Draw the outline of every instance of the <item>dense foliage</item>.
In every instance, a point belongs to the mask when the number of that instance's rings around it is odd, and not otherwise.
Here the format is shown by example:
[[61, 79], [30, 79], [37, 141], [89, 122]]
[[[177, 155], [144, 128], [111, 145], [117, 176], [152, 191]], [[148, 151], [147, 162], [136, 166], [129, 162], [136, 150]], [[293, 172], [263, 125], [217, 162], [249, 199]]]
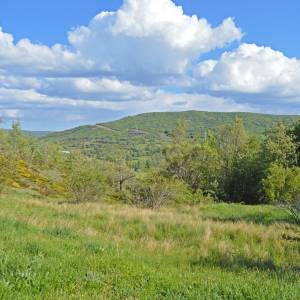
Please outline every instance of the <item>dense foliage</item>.
[[237, 118], [230, 124], [226, 124], [213, 131], [191, 133], [189, 121], [179, 121], [175, 130], [169, 134], [169, 138], [162, 147], [162, 151], [152, 157], [152, 162], [142, 168], [137, 168], [128, 161], [126, 152], [119, 150], [111, 153], [112, 157], [106, 160], [91, 156], [86, 156], [80, 151], [64, 151], [59, 145], [23, 135], [19, 123], [14, 124], [11, 131], [0, 131], [0, 192], [7, 187], [23, 187], [35, 190], [42, 194], [62, 196], [77, 202], [105, 200], [116, 200], [147, 207], [156, 208], [171, 202], [192, 204], [210, 200], [251, 204], [266, 203], [285, 203], [291, 205], [300, 199], [299, 134], [299, 123], [289, 126], [279, 122], [259, 137], [247, 133], [242, 119]]
[[229, 125], [237, 118], [243, 119], [246, 128], [249, 133], [257, 135], [261, 135], [275, 124], [279, 122], [289, 125], [297, 120], [298, 116], [281, 116], [246, 113], [226, 113], [212, 112], [189, 111], [185, 112], [166, 112], [148, 113], [121, 119], [116, 121], [94, 125], [82, 126], [72, 129], [60, 132], [50, 134], [44, 138], [47, 141], [54, 141], [59, 143], [64, 146], [65, 150], [77, 150], [79, 149], [88, 155], [106, 160], [113, 160], [120, 150], [125, 153], [125, 158], [133, 168], [140, 169], [149, 166], [156, 166], [155, 162], [161, 159], [160, 154], [165, 144], [170, 141], [170, 137], [177, 123], [181, 120], [185, 120], [189, 122], [188, 130], [190, 135], [205, 135], [208, 130], [215, 132], [221, 125]]
[[237, 119], [232, 124], [223, 126], [215, 134], [209, 133], [203, 138], [190, 137], [180, 123], [174, 134], [173, 142], [164, 151], [166, 163], [166, 172], [169, 176], [184, 181], [190, 188], [193, 193], [200, 191], [207, 195], [213, 195], [215, 199], [227, 202], [241, 202], [249, 204], [264, 203], [273, 203], [277, 202], [290, 203], [297, 201], [300, 195], [300, 169], [298, 165], [298, 144], [292, 130], [279, 123], [270, 130], [261, 138], [247, 134], [241, 119]]

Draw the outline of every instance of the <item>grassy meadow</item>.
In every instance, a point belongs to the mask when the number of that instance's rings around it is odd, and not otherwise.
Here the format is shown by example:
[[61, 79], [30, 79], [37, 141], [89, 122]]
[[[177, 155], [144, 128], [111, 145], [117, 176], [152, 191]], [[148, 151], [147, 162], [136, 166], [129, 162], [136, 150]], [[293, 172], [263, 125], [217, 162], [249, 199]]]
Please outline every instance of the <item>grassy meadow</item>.
[[0, 196], [0, 299], [7, 299], [240, 299], [275, 300], [300, 299], [300, 227], [291, 223], [288, 213], [282, 209], [270, 206], [248, 206], [236, 204], [203, 204], [196, 206], [165, 207], [158, 210], [143, 209], [120, 204], [91, 203], [77, 204], [58, 199], [46, 198], [31, 191], [23, 190], [11, 190]]

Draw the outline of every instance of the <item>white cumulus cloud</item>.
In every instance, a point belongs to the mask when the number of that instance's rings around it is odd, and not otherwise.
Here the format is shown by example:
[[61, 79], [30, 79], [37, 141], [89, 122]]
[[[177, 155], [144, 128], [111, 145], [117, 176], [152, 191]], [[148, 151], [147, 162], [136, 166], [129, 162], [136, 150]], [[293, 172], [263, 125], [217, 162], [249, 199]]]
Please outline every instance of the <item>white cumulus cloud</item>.
[[59, 96], [67, 97], [91, 99], [96, 99], [107, 98], [113, 101], [122, 101], [134, 98], [138, 98], [141, 100], [145, 100], [150, 97], [154, 90], [154, 89], [150, 87], [133, 85], [133, 84], [127, 81], [121, 81], [116, 78], [90, 78], [80, 77], [78, 78], [48, 78], [42, 81], [39, 89], [38, 90], [43, 93]]
[[16, 41], [12, 34], [6, 33], [0, 26], [0, 116], [5, 118], [44, 119], [48, 117], [66, 122], [88, 121], [90, 115], [117, 116], [150, 111], [177, 111], [194, 109], [216, 111], [247, 111], [300, 113], [300, 59], [287, 57], [282, 53], [271, 48], [252, 44], [243, 44], [232, 50], [221, 54], [220, 58], [200, 61], [204, 54], [209, 57], [209, 53], [215, 49], [221, 49], [234, 42], [242, 39], [243, 33], [230, 16], [214, 28], [205, 18], [194, 15], [187, 15], [182, 8], [170, 0], [124, 0], [122, 5], [118, 10], [111, 12], [101, 12], [92, 19], [88, 25], [75, 28], [68, 32], [68, 45], [56, 44], [52, 46], [35, 43], [26, 38]]
[[50, 47], [40, 44], [33, 44], [29, 39], [21, 39], [20, 41], [16, 42], [11, 34], [5, 33], [0, 26], [0, 74], [4, 73], [27, 76], [31, 75], [34, 76], [60, 76], [64, 74], [70, 74], [83, 73], [91, 68], [92, 62], [82, 59], [78, 53], [67, 50], [64, 46], [57, 44], [50, 48]]
[[232, 18], [225, 19], [220, 26], [213, 28], [206, 19], [199, 19], [196, 15], [190, 16], [184, 14], [182, 7], [177, 6], [170, 0], [125, 0], [123, 5], [117, 12], [103, 12], [94, 17], [88, 27], [82, 26], [69, 33], [69, 41], [82, 56], [96, 62], [99, 69], [110, 74], [144, 82], [159, 77], [167, 77], [184, 73], [192, 62], [202, 54], [221, 47], [236, 40], [240, 40], [242, 36], [241, 30], [237, 28]]
[[276, 51], [268, 47], [264, 47], [253, 44], [242, 44], [239, 48], [231, 52], [224, 52], [219, 61], [213, 60], [205, 61], [199, 64], [196, 72], [200, 79], [200, 84], [205, 86], [212, 91], [220, 91], [235, 92], [247, 94], [262, 94], [275, 97], [289, 98], [288, 97], [298, 98], [300, 104], [300, 60], [295, 58], [288, 58], [282, 52]]

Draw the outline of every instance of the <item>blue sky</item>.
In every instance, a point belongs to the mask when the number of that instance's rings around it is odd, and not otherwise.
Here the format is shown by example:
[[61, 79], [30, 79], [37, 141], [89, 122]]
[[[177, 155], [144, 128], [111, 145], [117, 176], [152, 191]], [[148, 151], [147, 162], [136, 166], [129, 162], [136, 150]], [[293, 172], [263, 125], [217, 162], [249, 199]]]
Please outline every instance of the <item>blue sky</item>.
[[[244, 41], [252, 43], [252, 42], [270, 46], [275, 49], [283, 51], [286, 55], [299, 57], [300, 49], [300, 20], [299, 16], [300, 8], [300, 1], [296, 0], [279, 1], [263, 0], [244, 1], [236, 0], [228, 0], [224, 1], [216, 0], [176, 0], [175, 3], [183, 6], [186, 13], [190, 15], [195, 14], [207, 18], [209, 22], [215, 25], [219, 24], [222, 20], [229, 16], [233, 16], [238, 24], [246, 34]], [[16, 0], [2, 0], [0, 3], [0, 25], [5, 28], [7, 32], [13, 33], [16, 39], [27, 37], [34, 42], [40, 42], [50, 45], [57, 43], [67, 43], [67, 32], [72, 28], [77, 26], [86, 24], [99, 12], [105, 10], [117, 10], [122, 4], [122, 0], [84, 0], [62, 0], [41, 1], [35, 0], [28, 0], [24, 1]]]
[[[6, 122], [7, 127], [13, 120], [20, 119], [26, 129], [47, 130], [58, 130], [84, 124], [105, 121], [131, 114], [152, 111], [173, 111], [193, 109], [219, 111], [248, 111], [274, 113], [300, 114], [300, 20], [299, 16], [300, 2], [295, 0], [279, 1], [246, 1], [230, 0], [226, 1], [162, 0], [115, 0], [105, 1], [97, 0], [33, 1], [2, 0], [0, 4], [0, 108], [0, 114]], [[94, 17], [104, 11], [109, 11], [113, 14]]]

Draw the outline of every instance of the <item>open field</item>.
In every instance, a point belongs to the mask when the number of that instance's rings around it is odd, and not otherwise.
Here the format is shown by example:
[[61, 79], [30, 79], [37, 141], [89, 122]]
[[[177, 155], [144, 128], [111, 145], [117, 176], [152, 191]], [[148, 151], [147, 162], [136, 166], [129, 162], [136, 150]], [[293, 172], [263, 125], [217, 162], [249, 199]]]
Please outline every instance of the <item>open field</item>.
[[295, 34], [300, 28], [300, 1], [254, 1], [137, 0], [75, 1], [0, 0], [0, 300], [286, 300], [300, 300], [300, 34]]
[[27, 191], [11, 191], [0, 197], [0, 251], [1, 255], [0, 272], [0, 299], [7, 299], [257, 299], [300, 299], [300, 228], [290, 222], [286, 211], [269, 206], [249, 206], [221, 204], [210, 204], [194, 207], [164, 208], [158, 211], [135, 208], [119, 204], [73, 204], [54, 199], [46, 199]]

